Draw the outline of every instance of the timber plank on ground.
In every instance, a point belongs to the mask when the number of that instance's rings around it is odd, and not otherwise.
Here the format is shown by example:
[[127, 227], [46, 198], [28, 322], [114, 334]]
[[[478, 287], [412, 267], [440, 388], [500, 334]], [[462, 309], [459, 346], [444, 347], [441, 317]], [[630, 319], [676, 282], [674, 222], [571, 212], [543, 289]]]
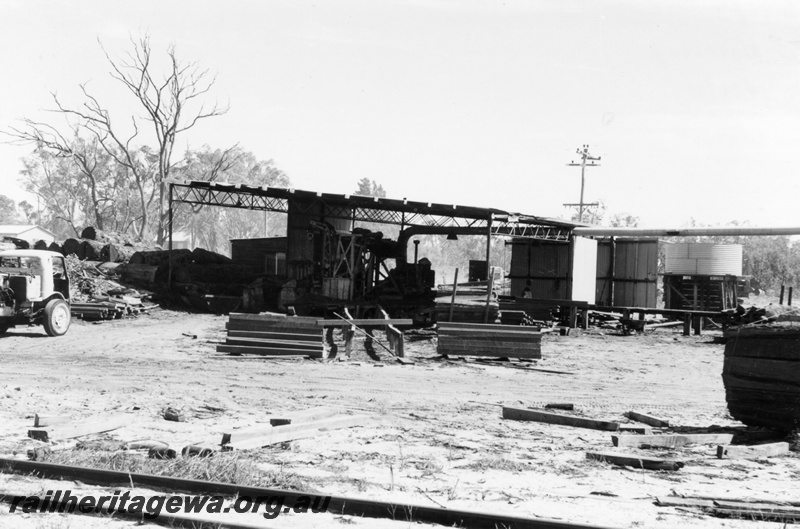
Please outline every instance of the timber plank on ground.
[[229, 330], [228, 337], [233, 338], [251, 338], [267, 340], [272, 340], [305, 341], [309, 342], [320, 341], [322, 340], [322, 335], [318, 331], [312, 334], [274, 332], [258, 331], [236, 330]]
[[59, 424], [51, 427], [37, 428], [28, 429], [28, 436], [34, 439], [47, 442], [57, 439], [70, 439], [92, 434], [110, 431], [120, 428], [133, 422], [133, 416], [129, 414], [117, 415], [63, 424]]
[[539, 333], [534, 334], [528, 333], [496, 333], [492, 332], [470, 333], [455, 333], [443, 332], [438, 335], [444, 336], [453, 341], [464, 340], [484, 342], [491, 342], [495, 341], [502, 342], [518, 342], [524, 344], [539, 343]]
[[756, 459], [787, 454], [789, 451], [789, 443], [785, 442], [772, 443], [748, 446], [742, 445], [717, 446], [717, 457], [721, 459], [725, 458], [732, 459]]
[[664, 435], [612, 435], [612, 442], [614, 446], [625, 447], [631, 447], [648, 446], [666, 448], [676, 448], [693, 444], [717, 444], [721, 443], [726, 444], [732, 442], [733, 434], [666, 434]]
[[280, 323], [272, 324], [264, 322], [250, 321], [229, 321], [225, 326], [227, 330], [266, 332], [272, 332], [322, 336], [322, 331], [318, 327], [304, 326], [306, 327], [281, 325]]
[[458, 347], [438, 347], [439, 354], [450, 356], [488, 356], [498, 358], [513, 358], [536, 359], [541, 358], [539, 350], [505, 347], [482, 347], [476, 344], [470, 346]]
[[299, 411], [271, 415], [269, 419], [271, 426], [278, 426], [290, 424], [298, 424], [316, 420], [329, 418], [334, 416], [343, 414], [343, 410], [330, 407], [318, 407]]
[[505, 348], [520, 349], [530, 351], [540, 351], [541, 347], [539, 341], [506, 341], [501, 338], [491, 340], [471, 339], [462, 338], [456, 339], [448, 337], [446, 339], [448, 348]]
[[265, 340], [242, 338], [227, 338], [225, 344], [226, 345], [238, 345], [245, 346], [285, 348], [313, 351], [317, 351], [323, 349], [323, 345], [320, 339], [319, 343], [291, 341], [277, 340], [263, 341]]
[[527, 332], [533, 334], [538, 332], [538, 327], [514, 326], [506, 326], [494, 324], [462, 323], [464, 322], [438, 322], [438, 328], [440, 332], [444, 330], [451, 331], [467, 330], [470, 331], [478, 330], [487, 331], [510, 332]]
[[222, 438], [221, 445], [226, 445], [233, 441], [239, 442], [261, 436], [266, 432], [272, 432], [274, 427], [292, 424], [304, 423], [317, 420], [330, 418], [336, 416], [342, 416], [343, 410], [330, 407], [318, 407], [300, 411], [271, 415], [269, 417], [269, 424], [265, 423], [259, 424], [245, 428], [229, 430], [223, 433]]
[[686, 465], [683, 461], [642, 456], [635, 454], [611, 452], [586, 452], [586, 458], [596, 460], [608, 462], [621, 466], [626, 466], [654, 470], [666, 470], [675, 471]]
[[73, 422], [72, 418], [64, 416], [41, 414], [34, 414], [34, 427], [38, 428], [47, 427]]
[[656, 503], [660, 506], [685, 507], [694, 507], [711, 508], [715, 506], [714, 500], [706, 499], [689, 498], [666, 496], [660, 496], [656, 498]]
[[528, 409], [508, 407], [503, 407], [503, 418], [509, 420], [530, 421], [600, 430], [607, 431], [615, 431], [619, 429], [619, 424], [615, 422], [597, 420], [560, 414]]
[[249, 314], [243, 313], [230, 313], [230, 321], [240, 321], [262, 323], [272, 324], [289, 327], [302, 327], [315, 326], [317, 319], [312, 317], [285, 316], [277, 315]]
[[636, 425], [624, 424], [620, 424], [619, 432], [624, 433], [638, 434], [651, 435], [653, 432], [652, 427], [648, 426]]
[[737, 510], [749, 514], [772, 513], [789, 514], [795, 517], [800, 517], [800, 508], [773, 503], [761, 502], [744, 502], [728, 501], [720, 499], [714, 501], [715, 506], [721, 509]]
[[315, 358], [322, 358], [324, 354], [324, 350], [321, 346], [317, 351], [312, 351], [305, 349], [274, 347], [268, 345], [254, 346], [226, 345], [217, 345], [217, 352], [221, 352], [237, 354], [244, 354], [268, 356], [303, 356]]
[[651, 416], [643, 413], [632, 411], [630, 411], [625, 414], [629, 419], [633, 420], [656, 427], [669, 427], [669, 421]]
[[230, 450], [242, 450], [259, 448], [285, 442], [314, 436], [324, 431], [347, 428], [366, 425], [374, 419], [368, 415], [346, 415], [296, 424], [273, 426], [267, 426], [251, 429], [246, 432], [231, 432], [228, 443], [223, 445], [223, 449]]
[[404, 326], [409, 326], [413, 324], [413, 319], [351, 319], [345, 320], [339, 319], [335, 320], [327, 319], [316, 320], [316, 325], [320, 327], [346, 327], [351, 325], [355, 325], [361, 327], [383, 327], [387, 325]]

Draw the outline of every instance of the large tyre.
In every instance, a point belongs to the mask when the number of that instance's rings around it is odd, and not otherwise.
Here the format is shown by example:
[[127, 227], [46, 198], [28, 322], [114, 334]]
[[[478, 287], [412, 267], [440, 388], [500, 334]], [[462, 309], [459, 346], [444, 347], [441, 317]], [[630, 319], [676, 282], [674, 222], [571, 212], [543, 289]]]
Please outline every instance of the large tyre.
[[43, 325], [46, 332], [49, 336], [60, 336], [65, 334], [69, 328], [71, 317], [70, 307], [66, 301], [62, 299], [52, 299], [46, 306], [44, 310], [44, 316]]
[[0, 324], [0, 335], [2, 335], [6, 333], [9, 328], [9, 326], [2, 324]]

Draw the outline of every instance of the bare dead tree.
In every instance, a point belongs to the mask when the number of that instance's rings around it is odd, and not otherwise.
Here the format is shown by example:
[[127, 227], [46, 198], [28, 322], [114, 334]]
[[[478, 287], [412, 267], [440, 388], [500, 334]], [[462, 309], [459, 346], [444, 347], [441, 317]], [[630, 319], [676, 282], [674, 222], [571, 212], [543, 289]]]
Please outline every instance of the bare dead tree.
[[[173, 167], [171, 159], [177, 135], [190, 129], [203, 119], [227, 113], [228, 107], [222, 108], [215, 104], [208, 109], [202, 102], [193, 112], [188, 108], [191, 103], [209, 92], [215, 81], [215, 77], [209, 77], [209, 71], [202, 69], [194, 62], [184, 63], [178, 60], [174, 46], [170, 46], [167, 52], [170, 68], [167, 75], [157, 81], [152, 70], [149, 37], [145, 36], [137, 41], [132, 40], [133, 50], [124, 60], [115, 61], [103, 50], [113, 70], [112, 77], [122, 83], [137, 99], [145, 111], [155, 134], [157, 144], [155, 151], [157, 158], [155, 179], [159, 188], [158, 195], [159, 202], [157, 240], [158, 244], [164, 243], [168, 214], [165, 210], [166, 192], [166, 182]], [[110, 134], [110, 123], [106, 130]]]
[[[79, 85], [85, 101], [77, 107], [66, 106], [54, 92], [55, 112], [65, 115], [71, 131], [77, 137], [92, 137], [88, 145], [96, 145], [117, 164], [125, 170], [137, 194], [139, 214], [133, 220], [126, 218], [122, 223], [136, 222], [137, 234], [142, 238], [155, 226], [157, 244], [163, 244], [167, 230], [168, 214], [166, 210], [167, 192], [167, 181], [175, 165], [172, 160], [176, 138], [203, 119], [224, 114], [229, 108], [216, 105], [208, 107], [200, 100], [213, 88], [216, 79], [194, 62], [183, 62], [178, 59], [174, 45], [167, 49], [168, 66], [163, 75], [159, 74], [152, 62], [152, 54], [149, 37], [145, 36], [137, 40], [131, 38], [132, 50], [121, 59], [113, 59], [100, 42], [101, 48], [111, 67], [111, 77], [122, 84], [135, 98], [139, 107], [144, 109], [144, 117], [131, 116], [129, 130], [112, 121], [111, 113], [89, 90], [85, 84]], [[110, 199], [99, 194], [97, 158], [76, 148], [53, 126], [25, 119], [23, 128], [15, 128], [6, 134], [16, 141], [33, 143], [63, 157], [71, 157], [81, 172], [86, 176], [91, 196], [90, 201], [96, 206], [94, 214], [96, 225], [102, 229], [101, 210]], [[140, 140], [140, 118], [150, 124], [156, 144], [147, 148]], [[157, 211], [153, 212], [153, 204], [157, 202]]]

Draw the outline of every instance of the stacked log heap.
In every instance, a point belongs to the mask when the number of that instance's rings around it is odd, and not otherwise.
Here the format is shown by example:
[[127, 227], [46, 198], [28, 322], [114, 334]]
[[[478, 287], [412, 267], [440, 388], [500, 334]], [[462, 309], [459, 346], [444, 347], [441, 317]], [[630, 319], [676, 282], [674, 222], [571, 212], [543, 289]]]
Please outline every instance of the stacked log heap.
[[[33, 248], [58, 252], [67, 257], [73, 286], [73, 313], [88, 319], [112, 319], [149, 310], [147, 302], [154, 299], [203, 311], [224, 312], [235, 310], [241, 305], [243, 288], [254, 280], [251, 268], [233, 264], [229, 257], [200, 248], [192, 250], [178, 249], [172, 251], [172, 262], [170, 267], [170, 252], [159, 247], [138, 242], [125, 235], [97, 230], [90, 226], [81, 231], [79, 238], [68, 238], [63, 243], [38, 241]], [[20, 249], [30, 247], [23, 241], [14, 241]]]

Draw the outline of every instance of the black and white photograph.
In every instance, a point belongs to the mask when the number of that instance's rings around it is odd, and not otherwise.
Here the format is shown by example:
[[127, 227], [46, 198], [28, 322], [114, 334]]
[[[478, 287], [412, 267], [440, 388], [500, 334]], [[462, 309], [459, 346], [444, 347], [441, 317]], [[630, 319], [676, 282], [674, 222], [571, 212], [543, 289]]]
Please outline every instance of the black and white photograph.
[[800, 118], [800, 3], [790, 0], [230, 0], [0, 0], [0, 527], [13, 529], [242, 528], [717, 529], [784, 529], [800, 522]]

